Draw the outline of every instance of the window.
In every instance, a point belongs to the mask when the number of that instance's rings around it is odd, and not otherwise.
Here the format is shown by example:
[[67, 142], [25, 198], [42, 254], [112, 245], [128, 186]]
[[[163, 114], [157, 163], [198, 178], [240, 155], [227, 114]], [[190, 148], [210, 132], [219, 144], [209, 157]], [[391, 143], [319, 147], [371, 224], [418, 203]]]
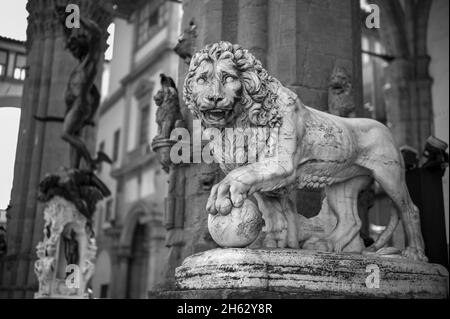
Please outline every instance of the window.
[[26, 56], [21, 54], [17, 54], [15, 60], [14, 70], [13, 77], [16, 79], [20, 80], [24, 80], [26, 75]]
[[113, 159], [112, 157], [113, 162], [116, 162], [118, 160], [119, 154], [120, 136], [120, 129], [119, 129], [114, 132], [113, 148]]
[[139, 137], [139, 145], [144, 145], [144, 144], [148, 143], [149, 126], [150, 108], [149, 103], [141, 108], [140, 128]]
[[[104, 152], [105, 146], [105, 142], [103, 141], [99, 144], [98, 151], [100, 152]], [[101, 173], [102, 169], [102, 163], [101, 161], [98, 165], [98, 173]]]
[[111, 198], [106, 201], [105, 216], [105, 222], [110, 222], [114, 221], [115, 217], [114, 215], [113, 202], [113, 198], [112, 200]]
[[155, 7], [155, 2], [151, 2], [146, 4], [145, 4], [139, 12], [138, 16], [137, 39], [137, 47], [140, 47], [144, 44], [164, 25], [167, 20], [167, 10], [166, 5], [164, 2]]
[[6, 51], [0, 50], [0, 76], [2, 76], [6, 75], [7, 69], [8, 56], [8, 52]]

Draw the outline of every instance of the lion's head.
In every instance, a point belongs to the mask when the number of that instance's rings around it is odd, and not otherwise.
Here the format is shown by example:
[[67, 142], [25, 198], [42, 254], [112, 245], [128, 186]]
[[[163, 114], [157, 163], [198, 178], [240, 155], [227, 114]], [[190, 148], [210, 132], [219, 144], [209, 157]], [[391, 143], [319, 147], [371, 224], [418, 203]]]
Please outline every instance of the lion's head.
[[228, 42], [220, 42], [208, 45], [193, 56], [184, 85], [184, 99], [188, 107], [204, 126], [222, 128], [229, 126], [246, 126], [250, 125], [274, 127], [280, 123], [279, 106], [277, 99], [277, 93], [281, 85], [278, 80], [268, 75], [267, 71], [262, 67], [261, 62], [246, 50], [238, 45], [234, 45]]

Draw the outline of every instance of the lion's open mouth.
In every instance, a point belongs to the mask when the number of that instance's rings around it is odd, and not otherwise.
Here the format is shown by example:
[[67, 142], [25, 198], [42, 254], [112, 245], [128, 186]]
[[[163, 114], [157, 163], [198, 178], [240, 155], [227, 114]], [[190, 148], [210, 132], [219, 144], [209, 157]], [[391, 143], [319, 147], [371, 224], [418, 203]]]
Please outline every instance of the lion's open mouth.
[[206, 110], [202, 112], [206, 121], [210, 123], [219, 123], [224, 122], [228, 119], [232, 112], [232, 109], [213, 109], [209, 110]]

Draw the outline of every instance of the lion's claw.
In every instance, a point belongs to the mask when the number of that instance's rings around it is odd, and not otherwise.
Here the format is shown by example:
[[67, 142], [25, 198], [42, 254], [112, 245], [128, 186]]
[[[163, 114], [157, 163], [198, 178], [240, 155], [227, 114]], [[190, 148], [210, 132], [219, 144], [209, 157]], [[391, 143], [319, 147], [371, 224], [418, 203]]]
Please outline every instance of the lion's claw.
[[402, 255], [403, 256], [409, 259], [411, 259], [417, 261], [428, 262], [428, 258], [425, 256], [424, 251], [415, 247], [408, 246], [403, 250]]
[[247, 192], [249, 188], [244, 184], [238, 181], [227, 176], [220, 182], [212, 187], [210, 195], [207, 204], [206, 208], [209, 214], [214, 214], [219, 213], [223, 215], [228, 215], [233, 207], [241, 207], [243, 204], [247, 196]]

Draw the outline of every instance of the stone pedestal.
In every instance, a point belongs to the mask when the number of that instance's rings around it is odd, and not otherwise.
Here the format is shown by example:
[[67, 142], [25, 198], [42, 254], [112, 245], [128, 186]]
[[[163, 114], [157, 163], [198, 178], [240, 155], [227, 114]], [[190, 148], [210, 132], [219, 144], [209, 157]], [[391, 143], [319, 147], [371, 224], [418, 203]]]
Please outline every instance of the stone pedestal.
[[153, 293], [150, 298], [305, 298], [448, 298], [448, 271], [441, 265], [417, 262], [398, 257], [376, 257], [351, 254], [339, 254], [287, 249], [273, 250], [229, 249], [214, 249], [191, 256], [185, 259], [182, 265], [176, 269], [176, 283], [179, 290], [167, 292]]
[[37, 246], [37, 251], [38, 259], [35, 263], [35, 272], [38, 278], [39, 284], [39, 289], [34, 298], [69, 299], [80, 299], [89, 298], [86, 290], [87, 284], [94, 271], [96, 251], [97, 251], [95, 240], [86, 230], [87, 219], [79, 213], [74, 204], [60, 197], [54, 196], [46, 205], [44, 212], [45, 227], [44, 228], [44, 238]]

